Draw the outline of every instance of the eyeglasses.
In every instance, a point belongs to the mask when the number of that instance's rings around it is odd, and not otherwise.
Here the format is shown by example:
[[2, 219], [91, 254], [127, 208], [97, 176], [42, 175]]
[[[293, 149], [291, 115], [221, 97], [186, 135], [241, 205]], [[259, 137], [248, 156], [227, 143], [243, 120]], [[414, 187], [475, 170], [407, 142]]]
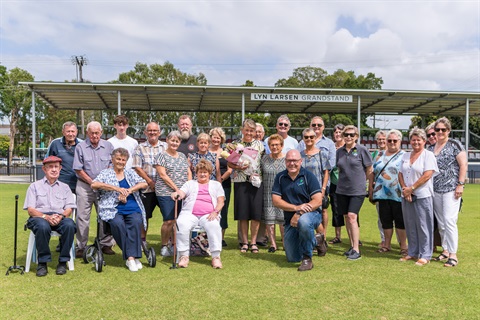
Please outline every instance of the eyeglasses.
[[280, 126], [289, 127], [289, 124], [287, 123], [279, 123], [276, 125]]
[[147, 130], [148, 133], [154, 133], [159, 132], [159, 130]]
[[304, 134], [303, 138], [306, 139], [315, 139], [315, 138], [314, 134], [313, 136], [305, 136]]
[[352, 137], [352, 138], [356, 136], [356, 133], [343, 133], [343, 136], [346, 137]]
[[428, 139], [429, 138], [432, 136], [435, 137], [436, 136], [435, 132], [433, 132], [431, 133], [426, 135]]
[[289, 163], [297, 163], [302, 160], [300, 159], [286, 159], [286, 162]]
[[316, 124], [314, 123], [309, 126], [313, 127], [323, 127], [323, 124]]
[[434, 131], [436, 132], [440, 132], [440, 131], [444, 133], [448, 131], [448, 129], [446, 128], [435, 128]]
[[394, 139], [388, 139], [388, 141], [387, 139], [388, 143], [396, 143], [400, 140]]

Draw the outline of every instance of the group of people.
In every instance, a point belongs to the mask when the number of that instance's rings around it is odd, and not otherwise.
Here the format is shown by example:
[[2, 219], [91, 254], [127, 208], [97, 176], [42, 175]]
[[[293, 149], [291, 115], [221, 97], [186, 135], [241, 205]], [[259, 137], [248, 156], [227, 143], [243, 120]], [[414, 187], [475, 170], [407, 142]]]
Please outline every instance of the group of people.
[[[238, 223], [239, 251], [257, 253], [264, 237], [269, 241], [268, 253], [277, 251], [276, 225], [279, 225], [283, 247], [288, 262], [300, 262], [299, 272], [313, 269], [312, 257], [314, 250], [322, 257], [327, 253], [326, 231], [329, 219], [327, 207], [331, 204], [335, 236], [329, 244], [342, 243], [341, 228], [345, 224], [351, 247], [344, 253], [348, 260], [361, 259], [359, 213], [366, 196], [377, 205], [382, 240], [378, 253], [390, 252], [394, 225], [401, 250], [401, 261], [416, 260], [416, 265], [424, 265], [432, 259], [435, 216], [444, 251], [434, 259], [445, 262], [445, 266], [457, 266], [458, 231], [456, 225], [461, 197], [466, 177], [466, 156], [464, 148], [458, 141], [448, 138], [451, 128], [449, 119], [441, 118], [425, 131], [414, 127], [409, 136], [412, 152], [401, 151], [402, 132], [395, 130], [377, 133], [378, 150], [373, 154], [358, 142], [359, 133], [355, 126], [338, 124], [334, 127], [333, 141], [323, 135], [325, 127], [322, 117], [313, 117], [300, 142], [288, 135], [291, 125], [289, 118], [284, 114], [277, 119], [276, 132], [263, 141], [265, 131], [262, 125], [248, 118], [242, 123], [240, 139], [226, 145], [226, 133], [218, 127], [197, 136], [193, 135], [191, 118], [186, 114], [179, 118], [178, 129], [167, 133], [165, 143], [159, 139], [163, 131], [157, 122], [148, 123], [144, 132], [147, 141], [140, 143], [127, 135], [129, 122], [127, 116], [119, 115], [114, 118], [115, 136], [107, 140], [101, 138], [103, 133], [101, 124], [94, 121], [87, 124], [85, 141], [77, 139], [77, 125], [67, 121], [62, 128], [63, 137], [53, 140], [43, 163], [44, 178], [33, 183], [28, 189], [24, 207], [30, 215], [28, 226], [35, 233], [38, 256], [37, 277], [48, 274], [47, 263], [52, 260], [49, 245], [51, 229], [61, 234], [59, 263], [56, 274], [66, 274], [65, 262], [69, 260], [69, 245], [76, 233], [76, 258], [83, 257], [88, 238], [91, 210], [94, 205], [100, 219], [99, 240], [104, 254], [114, 254], [113, 245], [117, 244], [130, 271], [142, 269], [141, 256], [147, 245], [148, 222], [158, 205], [163, 218], [160, 255], [173, 256], [173, 226], [176, 221], [176, 254], [179, 267], [188, 268], [190, 251], [190, 231], [197, 225], [207, 232], [213, 268], [223, 268], [220, 253], [227, 244], [224, 237], [228, 224], [228, 209], [233, 184], [234, 200], [234, 218]], [[76, 223], [67, 218], [73, 209], [77, 210]], [[74, 192], [78, 201], [72, 201]], [[428, 140], [431, 146], [425, 149]]]

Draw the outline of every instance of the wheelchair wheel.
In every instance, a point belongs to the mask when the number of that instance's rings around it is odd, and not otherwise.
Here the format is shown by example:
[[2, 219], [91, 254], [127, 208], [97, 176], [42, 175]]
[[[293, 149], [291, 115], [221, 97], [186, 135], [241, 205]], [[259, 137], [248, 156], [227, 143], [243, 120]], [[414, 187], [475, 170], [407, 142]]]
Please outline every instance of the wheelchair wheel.
[[147, 260], [150, 267], [152, 267], [152, 268], [156, 266], [156, 254], [153, 247], [152, 247], [148, 249]]
[[83, 259], [84, 263], [92, 263], [95, 261], [95, 257], [97, 252], [97, 249], [95, 245], [88, 245], [85, 249], [83, 255]]
[[103, 253], [101, 251], [97, 251], [94, 262], [95, 264], [95, 270], [98, 272], [102, 272], [102, 269], [104, 265]]

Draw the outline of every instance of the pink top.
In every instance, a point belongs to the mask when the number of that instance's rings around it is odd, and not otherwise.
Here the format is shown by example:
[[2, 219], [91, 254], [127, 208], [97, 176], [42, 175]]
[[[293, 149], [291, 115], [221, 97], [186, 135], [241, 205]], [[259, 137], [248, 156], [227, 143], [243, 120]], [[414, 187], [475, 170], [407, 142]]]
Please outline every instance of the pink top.
[[204, 215], [212, 213], [214, 210], [214, 208], [211, 197], [208, 191], [208, 184], [198, 184], [198, 191], [196, 200], [193, 207], [192, 214], [198, 217], [204, 216]]

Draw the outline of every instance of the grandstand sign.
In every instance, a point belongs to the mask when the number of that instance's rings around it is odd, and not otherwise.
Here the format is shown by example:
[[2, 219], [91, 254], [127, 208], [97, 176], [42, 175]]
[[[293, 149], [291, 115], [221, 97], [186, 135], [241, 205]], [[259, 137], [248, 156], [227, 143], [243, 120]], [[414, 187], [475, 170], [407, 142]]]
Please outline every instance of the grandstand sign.
[[324, 95], [302, 94], [293, 94], [261, 93], [251, 93], [251, 100], [258, 101], [276, 101], [299, 102], [328, 102], [349, 103], [353, 102], [353, 95]]

